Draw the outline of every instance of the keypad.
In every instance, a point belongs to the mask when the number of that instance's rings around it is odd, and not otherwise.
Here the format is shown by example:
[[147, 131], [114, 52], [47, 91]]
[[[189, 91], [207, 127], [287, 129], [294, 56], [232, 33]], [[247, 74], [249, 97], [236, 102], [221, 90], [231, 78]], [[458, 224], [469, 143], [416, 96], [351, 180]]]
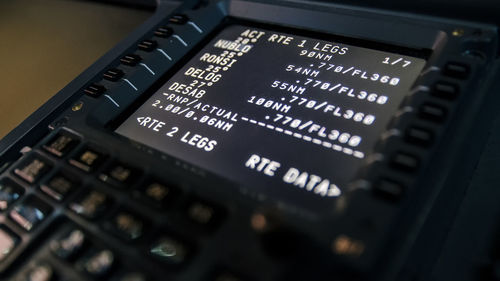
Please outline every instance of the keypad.
[[[167, 269], [177, 271], [187, 266], [197, 253], [192, 240], [198, 231], [213, 231], [225, 215], [224, 209], [209, 200], [183, 192], [184, 188], [164, 177], [159, 177], [112, 155], [92, 143], [61, 128], [45, 139], [24, 157], [14, 163], [0, 179], [0, 212], [4, 211], [9, 227], [0, 224], [0, 267], [4, 258], [10, 263], [24, 254], [24, 244], [29, 244], [36, 254], [39, 248], [40, 256], [29, 263], [21, 266], [22, 270], [13, 273], [15, 280], [47, 280], [54, 281], [71, 279], [76, 276], [82, 280], [146, 281], [153, 280], [140, 266], [134, 267], [134, 262], [122, 258], [124, 253], [137, 252], [130, 260], [139, 259], [161, 271]], [[184, 232], [190, 235], [180, 235]]]

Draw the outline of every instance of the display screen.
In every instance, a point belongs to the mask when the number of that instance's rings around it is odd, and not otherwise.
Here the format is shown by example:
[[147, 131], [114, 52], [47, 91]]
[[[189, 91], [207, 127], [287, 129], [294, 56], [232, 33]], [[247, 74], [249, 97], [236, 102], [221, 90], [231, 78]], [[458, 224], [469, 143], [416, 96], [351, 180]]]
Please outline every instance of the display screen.
[[117, 128], [116, 132], [131, 139], [235, 181], [252, 190], [281, 201], [321, 210], [341, 195], [371, 151], [425, 64], [424, 59], [367, 48], [240, 25], [230, 25], [221, 31]]

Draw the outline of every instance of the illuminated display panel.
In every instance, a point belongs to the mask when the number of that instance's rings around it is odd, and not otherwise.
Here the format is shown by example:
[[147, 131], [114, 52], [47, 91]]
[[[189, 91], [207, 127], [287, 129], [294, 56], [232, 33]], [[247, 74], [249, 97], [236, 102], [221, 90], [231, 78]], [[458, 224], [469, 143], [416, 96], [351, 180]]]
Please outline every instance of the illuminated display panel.
[[239, 25], [232, 25], [225, 28], [162, 86], [141, 106], [117, 128], [116, 132], [133, 140], [204, 168], [272, 198], [311, 209], [320, 210], [331, 205], [332, 199], [340, 196], [368, 155], [424, 66], [424, 59], [339, 43]]

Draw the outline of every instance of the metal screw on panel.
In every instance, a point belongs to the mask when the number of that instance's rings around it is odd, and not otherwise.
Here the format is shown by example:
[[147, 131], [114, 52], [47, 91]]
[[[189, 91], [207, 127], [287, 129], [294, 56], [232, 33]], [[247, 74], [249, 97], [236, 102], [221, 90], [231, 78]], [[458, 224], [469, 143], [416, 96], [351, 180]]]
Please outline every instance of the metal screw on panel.
[[462, 37], [465, 33], [466, 32], [462, 29], [458, 28], [454, 30], [453, 29], [452, 35], [456, 37]]
[[81, 101], [78, 102], [72, 106], [72, 111], [78, 111], [82, 109], [84, 103]]

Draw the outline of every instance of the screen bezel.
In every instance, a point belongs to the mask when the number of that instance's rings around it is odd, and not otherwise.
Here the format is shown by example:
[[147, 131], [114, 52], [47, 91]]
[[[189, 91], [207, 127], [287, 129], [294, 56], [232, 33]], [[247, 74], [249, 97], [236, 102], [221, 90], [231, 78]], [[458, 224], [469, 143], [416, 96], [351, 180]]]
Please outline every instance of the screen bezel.
[[[133, 143], [137, 146], [152, 150], [161, 155], [184, 161], [216, 175], [222, 178], [227, 178], [226, 176], [212, 171], [195, 163], [174, 156], [158, 149], [134, 140], [128, 137], [115, 132], [118, 127], [123, 123], [166, 83], [189, 61], [201, 51], [203, 47], [223, 30], [232, 25], [238, 25], [252, 28], [258, 28], [316, 39], [343, 44], [347, 44], [358, 47], [387, 52], [393, 54], [405, 55], [423, 59], [427, 62], [432, 53], [431, 49], [421, 49], [421, 50], [405, 47], [401, 47], [369, 40], [334, 35], [322, 32], [318, 32], [310, 30], [293, 28], [275, 24], [271, 24], [259, 22], [243, 20], [233, 17], [226, 17], [218, 26], [199, 43], [184, 56], [160, 78], [155, 81], [145, 92], [129, 106], [119, 114], [117, 118], [110, 120], [105, 125], [106, 130], [117, 137]], [[349, 182], [345, 188], [358, 179], [358, 175], [361, 171], [365, 170], [368, 165], [366, 159], [355, 168], [355, 175]], [[377, 140], [366, 152], [367, 156], [376, 152]], [[247, 186], [242, 182], [234, 182], [240, 186]], [[270, 200], [277, 201], [282, 201], [278, 198], [270, 198]], [[412, 83], [417, 83], [418, 75]]]

